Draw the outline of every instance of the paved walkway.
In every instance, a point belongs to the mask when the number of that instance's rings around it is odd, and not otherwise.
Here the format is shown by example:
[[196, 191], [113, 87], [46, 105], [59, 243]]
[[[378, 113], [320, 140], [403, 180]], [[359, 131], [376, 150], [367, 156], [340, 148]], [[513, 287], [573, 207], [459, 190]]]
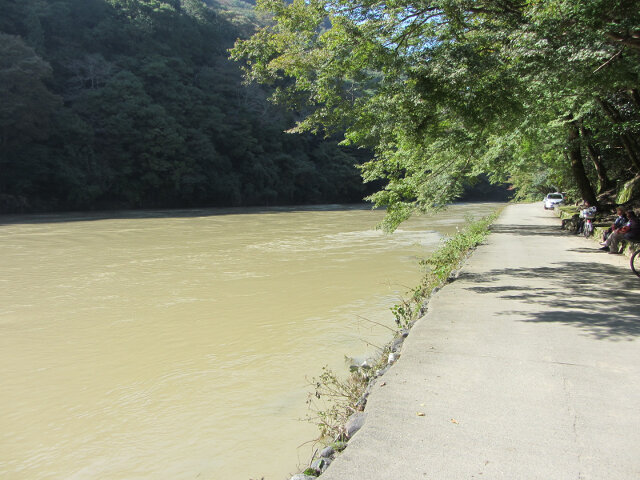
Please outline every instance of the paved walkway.
[[345, 451], [322, 476], [322, 480], [524, 479], [557, 480], [590, 479], [615, 480], [640, 479], [640, 281], [628, 268], [628, 258], [599, 252], [594, 242], [561, 232], [558, 219], [539, 204], [507, 206], [486, 245], [481, 246], [467, 263], [458, 279], [433, 296], [427, 316], [416, 323], [405, 343], [400, 360], [376, 384], [368, 402], [366, 425], [356, 434]]

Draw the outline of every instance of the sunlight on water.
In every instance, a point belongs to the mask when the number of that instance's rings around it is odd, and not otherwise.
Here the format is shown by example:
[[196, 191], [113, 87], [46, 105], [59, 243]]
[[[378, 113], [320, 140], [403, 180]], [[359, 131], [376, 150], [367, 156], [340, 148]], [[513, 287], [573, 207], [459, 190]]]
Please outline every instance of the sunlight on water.
[[383, 213], [360, 208], [331, 206], [296, 209], [291, 208], [126, 212], [92, 216], [50, 215], [0, 218], [0, 257], [3, 273], [0, 283], [0, 368], [2, 383], [0, 430], [0, 479], [185, 479], [246, 480], [250, 478], [283, 479], [308, 460], [311, 446], [299, 446], [317, 435], [314, 426], [298, 420], [306, 416], [306, 378], [318, 374], [325, 363], [342, 372], [345, 356], [367, 356], [389, 339], [390, 332], [362, 318], [393, 325], [389, 307], [420, 278], [417, 260], [436, 248], [444, 233], [452, 233], [468, 213], [482, 216], [495, 207], [491, 204], [456, 205], [438, 216], [415, 218], [389, 237], [374, 229]]

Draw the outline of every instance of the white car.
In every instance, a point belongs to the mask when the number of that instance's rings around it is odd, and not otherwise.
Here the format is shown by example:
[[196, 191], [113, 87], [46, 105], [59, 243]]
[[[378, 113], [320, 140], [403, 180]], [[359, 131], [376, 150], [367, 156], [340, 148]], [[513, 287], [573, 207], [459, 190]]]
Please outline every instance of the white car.
[[554, 192], [556, 193], [550, 193], [545, 197], [544, 202], [544, 209], [553, 209], [557, 205], [563, 204], [565, 199], [562, 193]]

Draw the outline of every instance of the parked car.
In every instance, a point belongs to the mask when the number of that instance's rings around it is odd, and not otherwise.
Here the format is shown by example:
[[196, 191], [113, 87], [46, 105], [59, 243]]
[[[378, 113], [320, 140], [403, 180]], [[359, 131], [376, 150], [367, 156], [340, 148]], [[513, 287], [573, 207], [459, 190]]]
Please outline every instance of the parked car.
[[563, 204], [565, 199], [562, 193], [557, 192], [553, 193], [548, 193], [544, 199], [544, 209], [553, 209], [557, 205]]

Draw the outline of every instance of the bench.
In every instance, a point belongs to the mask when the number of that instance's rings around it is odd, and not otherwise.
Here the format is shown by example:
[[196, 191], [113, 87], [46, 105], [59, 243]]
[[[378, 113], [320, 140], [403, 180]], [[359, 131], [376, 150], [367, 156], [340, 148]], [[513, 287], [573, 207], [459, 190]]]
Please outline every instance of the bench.
[[[555, 207], [554, 212], [562, 219], [562, 228], [576, 233], [579, 217], [579, 209], [571, 206], [564, 206], [559, 208]], [[611, 221], [594, 221], [593, 224], [594, 229], [592, 237], [597, 240], [600, 241], [604, 232], [610, 227], [613, 222], [613, 216]], [[635, 241], [621, 240], [620, 243], [621, 249], [621, 253], [629, 255], [638, 250], [640, 250], [640, 241]]]

